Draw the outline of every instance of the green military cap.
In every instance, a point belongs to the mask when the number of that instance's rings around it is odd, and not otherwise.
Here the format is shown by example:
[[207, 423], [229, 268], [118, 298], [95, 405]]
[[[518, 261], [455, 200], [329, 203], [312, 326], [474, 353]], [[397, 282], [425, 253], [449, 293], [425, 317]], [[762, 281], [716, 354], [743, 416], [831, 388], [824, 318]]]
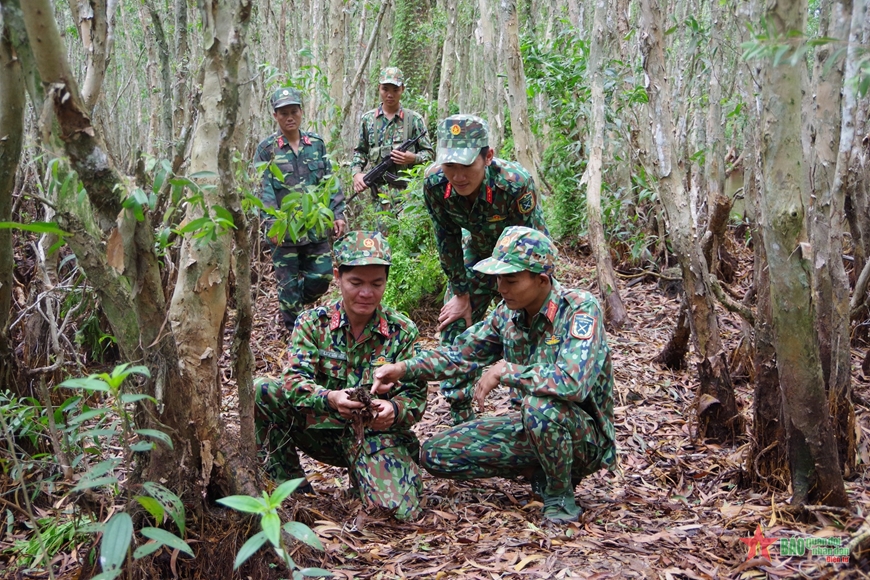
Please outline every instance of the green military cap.
[[280, 88], [274, 92], [271, 98], [271, 104], [274, 111], [282, 107], [290, 105], [302, 105], [301, 95], [299, 91], [296, 89], [288, 87]]
[[402, 71], [397, 67], [387, 67], [382, 70], [379, 77], [379, 84], [392, 84], [400, 87], [404, 85], [404, 77]]
[[485, 274], [505, 274], [514, 273], [526, 270], [536, 273], [553, 274], [558, 251], [550, 239], [544, 234], [536, 230], [522, 226], [512, 226], [504, 229], [493, 251], [492, 257], [483, 260], [475, 265], [474, 269]]
[[437, 132], [438, 140], [436, 164], [457, 163], [464, 165], [472, 164], [482, 148], [489, 146], [489, 126], [485, 120], [475, 115], [460, 114], [448, 117], [440, 123]]
[[333, 247], [335, 266], [391, 265], [391, 252], [388, 242], [378, 231], [351, 231], [335, 242]]

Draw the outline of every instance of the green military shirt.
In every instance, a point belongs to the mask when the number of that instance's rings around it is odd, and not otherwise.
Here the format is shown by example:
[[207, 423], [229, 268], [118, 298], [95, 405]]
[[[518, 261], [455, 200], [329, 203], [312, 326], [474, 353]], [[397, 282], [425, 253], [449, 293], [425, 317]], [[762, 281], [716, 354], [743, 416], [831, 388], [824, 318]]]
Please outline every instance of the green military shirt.
[[[310, 409], [318, 416], [329, 414], [328, 422], [342, 427], [346, 422], [326, 404], [329, 390], [351, 389], [361, 385], [372, 385], [374, 371], [377, 367], [411, 357], [414, 352], [414, 345], [419, 333], [413, 322], [393, 309], [382, 305], [377, 309], [358, 340], [354, 340], [341, 300], [330, 305], [319, 307], [303, 312], [297, 320], [289, 348], [289, 364], [284, 373], [284, 393], [289, 403], [300, 409]], [[423, 416], [427, 400], [427, 386], [424, 380], [403, 384], [401, 392], [389, 398], [396, 404], [397, 412], [395, 424], [387, 432], [406, 431]]]
[[[398, 148], [405, 140], [415, 137], [425, 131], [425, 124], [422, 117], [416, 112], [400, 107], [392, 119], [388, 119], [380, 106], [363, 114], [360, 124], [358, 143], [354, 150], [352, 165], [352, 174], [361, 173], [366, 167], [370, 169], [389, 156], [391, 150]], [[414, 151], [418, 156], [415, 164], [430, 163], [434, 158], [434, 151], [427, 135], [414, 145]], [[399, 165], [398, 170], [407, 169], [410, 165]], [[410, 127], [406, 128], [406, 123], [410, 123]]]
[[[267, 208], [280, 209], [284, 197], [291, 189], [315, 186], [332, 173], [331, 164], [327, 156], [324, 142], [316, 133], [300, 131], [300, 142], [298, 152], [294, 152], [289, 143], [282, 133], [278, 132], [265, 139], [258, 145], [255, 157], [256, 163], [273, 161], [285, 178], [282, 183], [267, 167], [264, 171], [258, 196]], [[345, 198], [336, 181], [335, 190], [331, 192], [329, 206], [336, 220], [344, 220]], [[316, 232], [310, 231], [307, 238], [300, 239], [296, 245], [322, 241], [325, 236], [317, 236]]]
[[[466, 294], [469, 290], [470, 284], [464, 258], [468, 259], [471, 265], [490, 256], [501, 233], [506, 227], [518, 225], [532, 228], [548, 235], [541, 207], [533, 180], [526, 170], [517, 163], [494, 158], [486, 170], [481, 189], [476, 199], [471, 203], [464, 197], [454, 193], [439, 164], [428, 168], [424, 186], [424, 200], [435, 227], [435, 235], [441, 264], [454, 294]], [[463, 255], [462, 228], [469, 231], [471, 236], [467, 254]]]
[[502, 359], [507, 362], [500, 383], [510, 387], [514, 398], [530, 395], [556, 398], [578, 404], [594, 421], [598, 430], [596, 443], [604, 449], [603, 465], [612, 465], [615, 459], [615, 432], [613, 424], [613, 376], [610, 350], [606, 342], [601, 308], [596, 298], [587, 292], [563, 288], [554, 280], [553, 287], [540, 312], [529, 320], [524, 310], [512, 311], [502, 301], [488, 318], [473, 326], [457, 338], [451, 346], [425, 352], [407, 361], [405, 379], [412, 380], [462, 377]]

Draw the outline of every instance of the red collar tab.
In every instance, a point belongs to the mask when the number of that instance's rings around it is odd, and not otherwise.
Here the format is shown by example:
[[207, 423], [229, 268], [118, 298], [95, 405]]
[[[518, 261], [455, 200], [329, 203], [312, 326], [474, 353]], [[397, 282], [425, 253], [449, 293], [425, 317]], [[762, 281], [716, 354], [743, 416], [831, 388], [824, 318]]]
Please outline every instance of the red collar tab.
[[380, 318], [379, 327], [379, 331], [382, 335], [387, 336], [389, 336], [389, 329], [387, 320], [383, 317]]
[[402, 107], [401, 106], [399, 110], [397, 113], [398, 117], [403, 120], [404, 120], [404, 111]]
[[310, 147], [311, 143], [310, 139], [308, 136], [303, 134], [301, 138], [301, 142], [305, 145], [309, 145]]
[[558, 306], [555, 301], [551, 300], [548, 305], [546, 312], [546, 317], [550, 320], [551, 324], [554, 320], [558, 309]]
[[336, 304], [335, 308], [331, 316], [330, 321], [330, 330], [334, 331], [340, 327], [341, 323], [341, 317], [340, 304]]
[[452, 189], [452, 185], [448, 182], [445, 192], [444, 197], [444, 199], [448, 199], [450, 197]]
[[279, 136], [276, 143], [277, 143], [278, 148], [284, 148], [287, 143], [286, 142], [283, 135], [282, 135], [280, 136]]
[[492, 189], [489, 184], [486, 187], [486, 199], [489, 204], [492, 204], [493, 200], [493, 196]]

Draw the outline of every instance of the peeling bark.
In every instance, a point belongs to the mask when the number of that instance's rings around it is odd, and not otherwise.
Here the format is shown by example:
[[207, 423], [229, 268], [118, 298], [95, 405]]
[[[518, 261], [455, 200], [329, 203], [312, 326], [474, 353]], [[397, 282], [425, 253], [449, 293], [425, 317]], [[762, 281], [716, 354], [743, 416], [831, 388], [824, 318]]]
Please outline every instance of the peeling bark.
[[457, 0], [446, 0], [446, 14], [447, 20], [442, 51], [441, 73], [438, 94], [438, 118], [443, 119], [449, 116], [450, 103], [454, 92], [453, 84], [455, 79], [456, 61], [456, 50], [455, 46], [457, 23]]

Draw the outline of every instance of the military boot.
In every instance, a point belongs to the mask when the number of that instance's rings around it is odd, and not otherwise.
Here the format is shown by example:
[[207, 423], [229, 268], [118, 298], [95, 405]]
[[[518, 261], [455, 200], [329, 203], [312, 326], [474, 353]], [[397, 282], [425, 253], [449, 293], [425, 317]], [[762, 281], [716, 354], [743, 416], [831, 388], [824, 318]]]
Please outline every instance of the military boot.
[[560, 524], [577, 521], [583, 510], [575, 502], [573, 490], [570, 490], [560, 495], [555, 495], [543, 494], [544, 501], [543, 516], [552, 523]]

